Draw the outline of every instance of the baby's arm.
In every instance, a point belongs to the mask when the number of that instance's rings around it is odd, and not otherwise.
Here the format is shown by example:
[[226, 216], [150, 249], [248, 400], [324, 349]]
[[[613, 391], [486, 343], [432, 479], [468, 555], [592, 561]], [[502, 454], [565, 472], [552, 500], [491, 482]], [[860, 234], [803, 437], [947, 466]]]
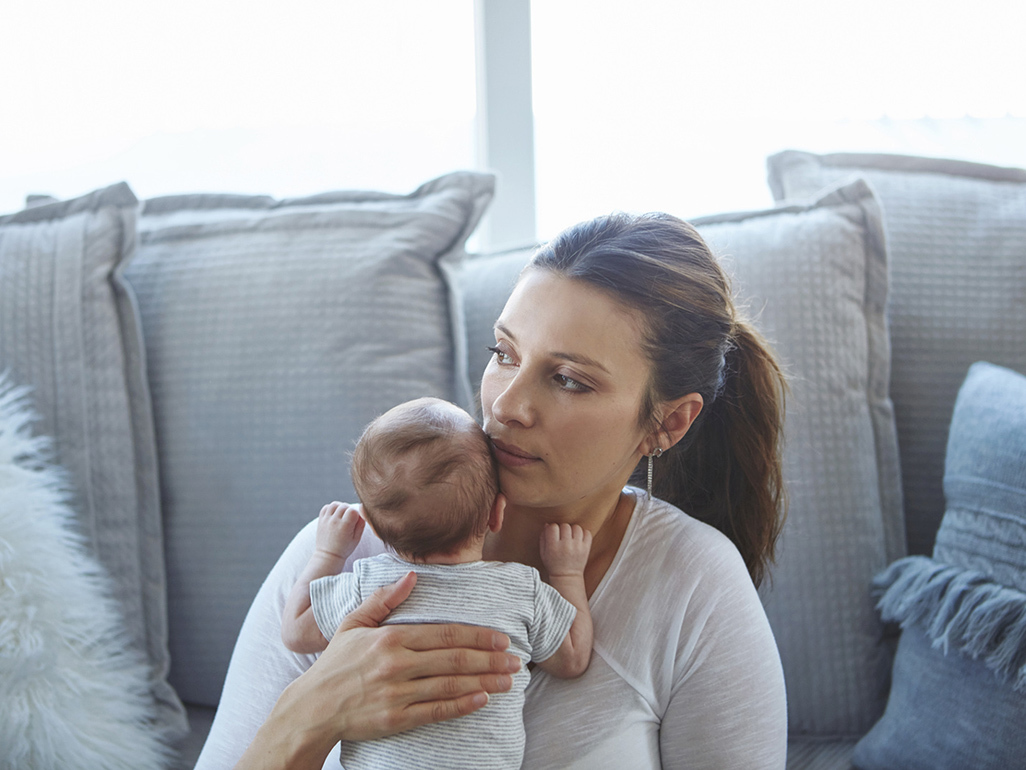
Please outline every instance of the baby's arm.
[[318, 627], [311, 608], [310, 583], [319, 578], [338, 574], [360, 540], [365, 523], [356, 508], [345, 503], [333, 502], [321, 509], [318, 520], [314, 552], [293, 587], [287, 600], [282, 619], [282, 638], [286, 647], [294, 652], [306, 654], [323, 651], [328, 643]]
[[561, 678], [571, 678], [579, 676], [588, 668], [593, 644], [593, 627], [584, 580], [584, 572], [592, 541], [592, 534], [578, 525], [560, 524], [549, 524], [544, 529], [540, 541], [541, 557], [548, 574], [548, 582], [577, 609], [573, 624], [556, 653], [537, 664], [546, 672]]

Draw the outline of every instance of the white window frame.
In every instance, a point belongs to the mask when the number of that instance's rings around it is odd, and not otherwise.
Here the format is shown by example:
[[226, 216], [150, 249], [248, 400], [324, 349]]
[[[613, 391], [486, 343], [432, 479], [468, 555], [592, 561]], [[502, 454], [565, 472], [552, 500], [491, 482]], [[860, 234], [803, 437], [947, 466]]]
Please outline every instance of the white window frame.
[[532, 245], [537, 242], [534, 131], [532, 85], [530, 0], [475, 0], [477, 109], [477, 163], [480, 168], [494, 171], [498, 176], [496, 196], [478, 232], [479, 250], [498, 251]]

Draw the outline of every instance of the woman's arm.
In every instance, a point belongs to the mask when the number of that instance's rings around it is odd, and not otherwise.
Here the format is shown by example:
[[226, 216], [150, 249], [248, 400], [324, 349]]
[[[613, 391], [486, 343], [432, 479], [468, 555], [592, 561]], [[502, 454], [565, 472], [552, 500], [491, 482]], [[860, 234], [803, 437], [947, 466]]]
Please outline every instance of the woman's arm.
[[[425, 691], [452, 693], [438, 700], [447, 701], [481, 692], [498, 692], [511, 686], [509, 663], [518, 659], [493, 649], [495, 631], [446, 626], [395, 626], [351, 629], [336, 635], [320, 658], [288, 652], [281, 640], [281, 619], [287, 596], [314, 548], [316, 522], [312, 522], [294, 538], [264, 582], [250, 608], [237, 640], [214, 721], [195, 770], [221, 770], [235, 766], [241, 757], [274, 759], [281, 750], [296, 758], [306, 750], [320, 756], [327, 732], [343, 734], [370, 712], [364, 710], [375, 694], [364, 692], [364, 685], [372, 680], [393, 693], [392, 705], [377, 711], [378, 727], [392, 725], [397, 732], [404, 719], [423, 715], [424, 709], [408, 710]], [[321, 735], [320, 714], [308, 722], [308, 708], [345, 709], [351, 726], [341, 722]], [[362, 558], [382, 551], [379, 542], [366, 536], [351, 558]], [[450, 706], [428, 702], [425, 709], [442, 719]], [[317, 673], [299, 678], [318, 661]], [[321, 767], [307, 757], [307, 764], [290, 765], [297, 767]], [[362, 669], [359, 661], [370, 661]]]
[[711, 592], [696, 589], [688, 606], [678, 652], [677, 682], [660, 726], [660, 751], [664, 770], [742, 767], [754, 770], [784, 770], [786, 762], [787, 722], [785, 686], [781, 664], [773, 634], [760, 601], [740, 558], [722, 562]]

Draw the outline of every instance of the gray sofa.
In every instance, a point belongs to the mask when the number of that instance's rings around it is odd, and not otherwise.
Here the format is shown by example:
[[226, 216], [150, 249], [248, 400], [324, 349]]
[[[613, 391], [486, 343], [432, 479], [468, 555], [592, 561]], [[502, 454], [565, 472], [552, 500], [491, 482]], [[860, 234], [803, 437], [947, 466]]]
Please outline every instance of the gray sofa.
[[[345, 457], [366, 421], [399, 401], [430, 393], [476, 410], [475, 388], [486, 360], [491, 326], [530, 250], [467, 255], [464, 245], [492, 198], [494, 179], [485, 173], [459, 172], [433, 180], [407, 196], [353, 190], [282, 201], [262, 196], [192, 195], [137, 201], [126, 185], [0, 217], [0, 367], [15, 384], [31, 385], [38, 431], [54, 438], [54, 458], [70, 475], [73, 508], [88, 551], [101, 561], [127, 624], [126, 645], [146, 658], [155, 727], [177, 741], [179, 766], [191, 767], [212, 718], [234, 642], [250, 601], [280, 551], [326, 500], [353, 498]], [[735, 289], [777, 348], [791, 378], [785, 453], [790, 510], [772, 580], [761, 593], [780, 648], [788, 686], [791, 768], [849, 768], [854, 747], [885, 712], [897, 629], [882, 622], [869, 591], [873, 577], [902, 556], [930, 553], [945, 509], [942, 481], [947, 431], [959, 387], [973, 361], [984, 360], [1026, 373], [1026, 172], [951, 161], [868, 155], [820, 156], [788, 151], [769, 159], [770, 184], [780, 205], [765, 211], [730, 213], [694, 221], [734, 277]], [[184, 734], [184, 702], [193, 732]]]

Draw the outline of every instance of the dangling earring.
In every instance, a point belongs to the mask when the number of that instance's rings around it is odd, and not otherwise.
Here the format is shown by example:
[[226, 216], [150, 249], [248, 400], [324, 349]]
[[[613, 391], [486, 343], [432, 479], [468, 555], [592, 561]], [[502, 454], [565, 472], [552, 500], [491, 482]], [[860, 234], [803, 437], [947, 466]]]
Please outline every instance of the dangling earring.
[[653, 458], [657, 458], [662, 455], [663, 451], [660, 447], [656, 447], [648, 456], [647, 483], [647, 492], [649, 497], [652, 498], [653, 470]]

